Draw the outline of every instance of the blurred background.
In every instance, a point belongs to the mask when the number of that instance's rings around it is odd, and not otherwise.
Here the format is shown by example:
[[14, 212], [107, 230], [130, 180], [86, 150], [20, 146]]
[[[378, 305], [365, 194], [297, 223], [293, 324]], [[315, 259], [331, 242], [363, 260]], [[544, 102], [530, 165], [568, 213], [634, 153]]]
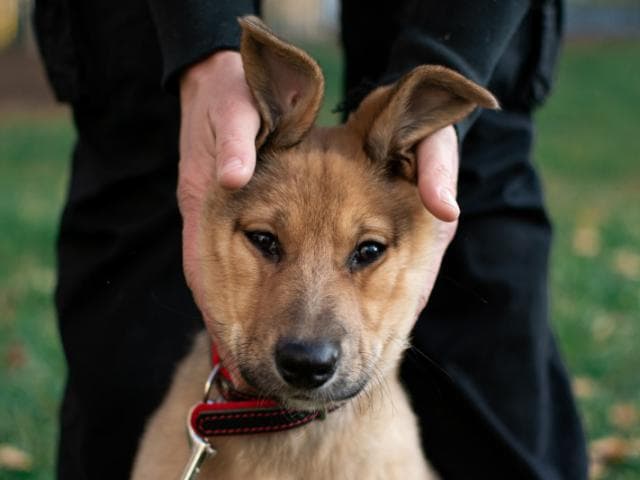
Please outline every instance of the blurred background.
[[[570, 370], [589, 438], [592, 458], [591, 475], [594, 479], [640, 479], [640, 0], [570, 0], [567, 15], [568, 38], [561, 61], [554, 95], [538, 113], [539, 135], [535, 157], [543, 175], [556, 234], [552, 268], [553, 323]], [[53, 476], [56, 417], [65, 371], [51, 302], [55, 276], [54, 242], [68, 177], [69, 160], [74, 134], [67, 108], [55, 103], [43, 76], [30, 26], [31, 0], [0, 0], [0, 479], [47, 479]], [[341, 67], [336, 24], [338, 0], [266, 0], [265, 15], [274, 28], [303, 46], [321, 62], [329, 82], [322, 123], [338, 122], [331, 110], [340, 100]]]

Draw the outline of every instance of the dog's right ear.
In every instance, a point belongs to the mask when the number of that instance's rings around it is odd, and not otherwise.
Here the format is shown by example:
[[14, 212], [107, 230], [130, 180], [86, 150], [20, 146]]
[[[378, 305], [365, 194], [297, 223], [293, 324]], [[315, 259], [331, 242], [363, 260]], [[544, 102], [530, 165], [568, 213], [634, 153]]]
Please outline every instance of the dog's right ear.
[[304, 52], [279, 38], [259, 19], [253, 16], [246, 16], [238, 19], [242, 29], [241, 52], [247, 82], [256, 102], [263, 123], [255, 143], [258, 149], [266, 145], [274, 149], [290, 147], [298, 143], [313, 125], [322, 101], [324, 89], [324, 79], [320, 68], [316, 62]]
[[419, 142], [437, 130], [457, 122], [469, 114], [478, 106], [488, 108], [498, 108], [498, 102], [492, 94], [483, 88], [454, 71], [441, 66], [423, 65], [416, 68], [393, 85], [376, 89], [365, 98], [359, 107], [349, 118], [347, 124], [361, 136], [365, 150], [370, 158], [378, 165], [382, 165], [389, 171], [412, 181], [417, 181], [417, 172], [416, 147]]

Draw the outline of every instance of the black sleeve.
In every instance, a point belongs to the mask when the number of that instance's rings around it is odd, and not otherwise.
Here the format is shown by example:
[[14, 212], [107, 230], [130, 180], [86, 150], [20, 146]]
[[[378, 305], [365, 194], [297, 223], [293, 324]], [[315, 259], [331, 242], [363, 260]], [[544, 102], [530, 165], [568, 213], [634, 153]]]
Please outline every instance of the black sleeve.
[[219, 50], [227, 49], [238, 50], [240, 42], [240, 28], [237, 21], [237, 17], [249, 14], [258, 14], [258, 0], [148, 0], [149, 5], [156, 27], [164, 62], [162, 83], [170, 91], [177, 92], [179, 75], [184, 68]]
[[[388, 66], [382, 81], [394, 81], [404, 73], [421, 64], [438, 64], [452, 68], [481, 85], [487, 86], [495, 67], [530, 8], [531, 1], [523, 0], [419, 0], [411, 2], [403, 13], [400, 30], [396, 39], [391, 48]], [[459, 123], [456, 128], [461, 142], [476, 117], [473, 115]]]

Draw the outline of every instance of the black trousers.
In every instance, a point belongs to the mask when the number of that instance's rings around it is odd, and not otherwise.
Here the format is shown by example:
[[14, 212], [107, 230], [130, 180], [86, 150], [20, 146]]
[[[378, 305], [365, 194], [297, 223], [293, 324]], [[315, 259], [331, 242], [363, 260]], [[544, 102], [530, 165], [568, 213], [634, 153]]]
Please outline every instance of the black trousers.
[[[61, 410], [58, 475], [62, 479], [126, 478], [146, 419], [158, 405], [169, 384], [174, 367], [188, 349], [191, 337], [203, 327], [182, 275], [180, 235], [181, 221], [175, 199], [178, 153], [179, 106], [177, 100], [163, 92], [159, 85], [161, 60], [146, 2], [137, 0], [117, 9], [111, 1], [79, 2], [68, 16], [75, 70], [70, 83], [56, 87], [69, 89], [78, 134], [67, 201], [61, 223], [58, 247], [59, 274], [56, 300], [61, 334], [68, 365], [68, 378]], [[432, 298], [418, 321], [402, 374], [420, 419], [425, 452], [445, 479], [491, 478], [522, 479], [586, 479], [586, 459], [583, 436], [565, 372], [548, 324], [547, 265], [551, 234], [537, 177], [530, 160], [533, 130], [530, 113], [507, 111], [482, 113], [463, 145], [459, 186], [462, 214], [458, 232], [445, 258]], [[49, 69], [64, 67], [69, 48], [44, 52]], [[355, 53], [346, 51], [347, 69], [352, 80], [359, 75]]]

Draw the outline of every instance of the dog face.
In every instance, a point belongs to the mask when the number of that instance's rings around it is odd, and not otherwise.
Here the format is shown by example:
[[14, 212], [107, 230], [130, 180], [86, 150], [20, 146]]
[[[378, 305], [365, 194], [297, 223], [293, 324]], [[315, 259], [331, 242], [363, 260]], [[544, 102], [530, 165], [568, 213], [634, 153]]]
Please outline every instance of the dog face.
[[246, 187], [232, 193], [221, 189], [211, 192], [200, 241], [206, 296], [204, 310], [208, 328], [235, 380], [242, 386], [296, 407], [315, 408], [350, 398], [397, 366], [416, 315], [426, 300], [428, 272], [439, 265], [434, 250], [435, 221], [423, 207], [416, 188], [415, 144], [432, 132], [468, 114], [477, 104], [492, 105], [493, 96], [458, 75], [439, 67], [419, 67], [394, 86], [381, 88], [371, 94], [343, 127], [324, 129], [312, 127], [322, 98], [323, 80], [318, 66], [305, 53], [275, 37], [255, 17], [241, 20], [243, 31], [242, 53], [247, 79], [262, 117], [262, 128], [257, 141], [259, 154], [255, 176]]

